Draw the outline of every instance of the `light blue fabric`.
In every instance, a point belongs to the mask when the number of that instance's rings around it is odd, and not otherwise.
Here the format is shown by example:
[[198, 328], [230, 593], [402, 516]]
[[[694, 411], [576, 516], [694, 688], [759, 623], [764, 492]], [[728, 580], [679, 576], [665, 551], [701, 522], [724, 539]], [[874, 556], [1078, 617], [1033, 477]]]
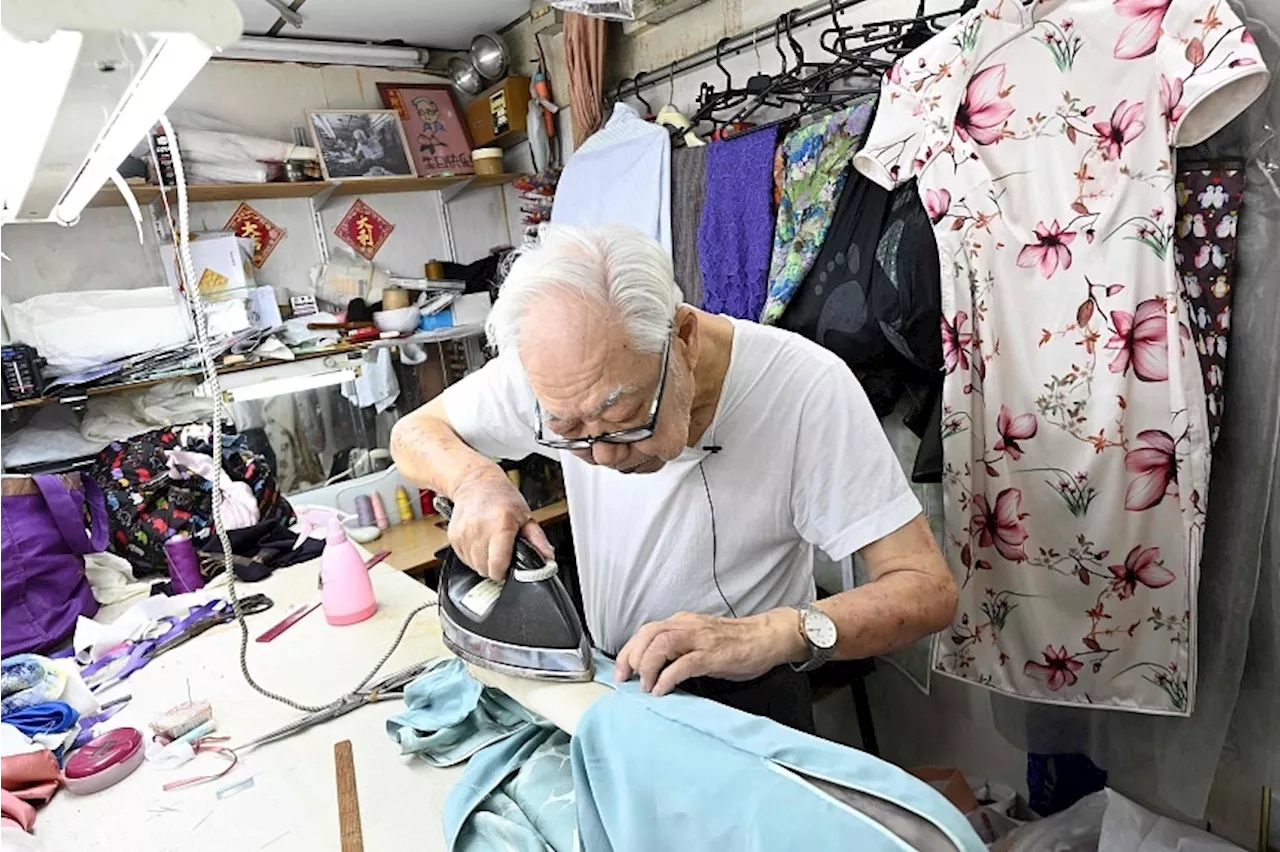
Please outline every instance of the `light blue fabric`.
[[[735, 850], [858, 850], [862, 852], [911, 852], [912, 846], [871, 819], [815, 787], [801, 776], [816, 778], [891, 802], [935, 824], [961, 852], [984, 852], [985, 847], [963, 815], [930, 786], [897, 767], [865, 753], [785, 727], [773, 721], [679, 692], [656, 698], [641, 691], [634, 680], [592, 703], [579, 722], [572, 740], [572, 765], [581, 848], [594, 852], [682, 849]], [[608, 682], [613, 663], [597, 658], [597, 681]]]
[[574, 850], [576, 818], [572, 774], [569, 768], [569, 736], [527, 710], [502, 692], [482, 685], [470, 676], [463, 661], [453, 658], [438, 659], [405, 689], [406, 711], [388, 720], [387, 733], [404, 754], [415, 754], [435, 766], [450, 766], [469, 761], [462, 775], [444, 803], [443, 818], [447, 849], [457, 852], [563, 852]]

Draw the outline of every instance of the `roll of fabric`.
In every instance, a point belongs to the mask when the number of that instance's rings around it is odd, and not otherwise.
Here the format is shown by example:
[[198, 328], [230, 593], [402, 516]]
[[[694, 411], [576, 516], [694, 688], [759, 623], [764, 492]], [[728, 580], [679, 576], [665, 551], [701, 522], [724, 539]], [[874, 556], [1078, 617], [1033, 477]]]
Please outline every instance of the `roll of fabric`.
[[578, 147], [599, 128], [603, 120], [602, 106], [605, 54], [607, 39], [605, 20], [570, 12], [564, 15], [564, 45], [566, 65], [568, 71], [574, 147]]
[[701, 308], [703, 293], [703, 282], [698, 249], [698, 232], [705, 202], [707, 146], [674, 150], [671, 155], [671, 210], [673, 261], [675, 277], [687, 303]]
[[766, 128], [708, 146], [706, 169], [706, 195], [698, 232], [699, 261], [703, 279], [703, 306], [706, 311], [757, 321], [765, 304], [768, 270], [772, 248], [774, 221], [772, 205], [773, 166], [776, 141], [776, 128]]

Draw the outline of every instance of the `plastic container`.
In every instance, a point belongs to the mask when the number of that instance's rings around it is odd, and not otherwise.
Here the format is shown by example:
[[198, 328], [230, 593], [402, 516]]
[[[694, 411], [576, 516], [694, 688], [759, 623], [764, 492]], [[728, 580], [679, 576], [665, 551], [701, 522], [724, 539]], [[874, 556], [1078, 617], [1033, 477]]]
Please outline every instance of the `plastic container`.
[[476, 175], [499, 175], [503, 173], [503, 149], [498, 147], [486, 147], [472, 150], [471, 154], [475, 169]]
[[320, 576], [322, 604], [326, 619], [331, 625], [340, 626], [358, 623], [374, 615], [378, 608], [368, 570], [360, 553], [348, 538], [343, 522], [344, 513], [325, 507], [298, 507], [301, 529], [299, 544], [319, 521], [327, 524], [326, 545], [321, 558]]
[[134, 772], [145, 758], [142, 732], [132, 728], [122, 728], [113, 730], [92, 740], [69, 757], [63, 772], [63, 781], [69, 791], [78, 795], [92, 794], [112, 786]]

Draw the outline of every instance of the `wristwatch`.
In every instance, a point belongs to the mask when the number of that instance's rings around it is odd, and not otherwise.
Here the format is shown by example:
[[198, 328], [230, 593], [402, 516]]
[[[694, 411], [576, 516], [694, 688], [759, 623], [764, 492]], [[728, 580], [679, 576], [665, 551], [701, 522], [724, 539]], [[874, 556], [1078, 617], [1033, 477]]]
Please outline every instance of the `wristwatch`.
[[836, 624], [826, 613], [811, 604], [804, 604], [796, 607], [799, 617], [799, 629], [810, 650], [810, 658], [801, 664], [792, 663], [792, 668], [800, 673], [814, 670], [832, 658], [837, 643], [838, 635]]

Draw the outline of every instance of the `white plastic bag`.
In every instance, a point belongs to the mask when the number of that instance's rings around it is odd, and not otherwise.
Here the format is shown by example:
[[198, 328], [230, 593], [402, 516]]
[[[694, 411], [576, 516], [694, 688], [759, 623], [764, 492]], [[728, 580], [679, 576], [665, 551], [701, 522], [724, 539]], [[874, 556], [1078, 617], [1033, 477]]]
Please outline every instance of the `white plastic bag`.
[[38, 295], [11, 305], [5, 320], [13, 340], [33, 346], [48, 363], [46, 375], [65, 375], [86, 370], [97, 365], [158, 348], [184, 344], [189, 338], [186, 311], [168, 287], [152, 287], [132, 290], [106, 290]]
[[1245, 852], [1241, 848], [1225, 840], [1189, 825], [1156, 814], [1144, 808], [1111, 789], [1105, 791], [1108, 803], [1101, 825], [1099, 852]]

